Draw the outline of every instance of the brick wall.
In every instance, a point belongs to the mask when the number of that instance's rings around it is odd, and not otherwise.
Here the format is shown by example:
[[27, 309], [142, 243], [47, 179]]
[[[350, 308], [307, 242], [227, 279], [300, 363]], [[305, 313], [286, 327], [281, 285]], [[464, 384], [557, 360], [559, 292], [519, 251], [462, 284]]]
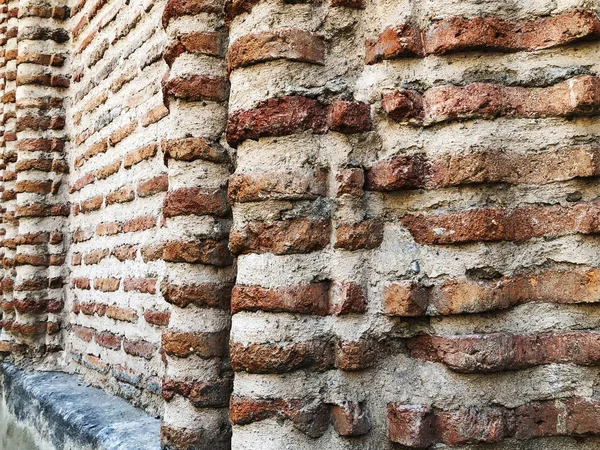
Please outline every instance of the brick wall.
[[27, 358], [80, 373], [86, 380], [162, 417], [162, 444], [164, 449], [461, 448], [496, 443], [492, 448], [594, 449], [600, 442], [600, 400], [596, 394], [600, 349], [598, 310], [600, 274], [597, 260], [600, 84], [599, 72], [600, 4], [582, 0], [520, 2], [343, 0], [312, 2], [273, 0], [165, 0], [103, 0], [68, 4], [10, 2], [0, 6], [3, 51], [2, 234], [3, 265], [0, 352], [14, 359]]

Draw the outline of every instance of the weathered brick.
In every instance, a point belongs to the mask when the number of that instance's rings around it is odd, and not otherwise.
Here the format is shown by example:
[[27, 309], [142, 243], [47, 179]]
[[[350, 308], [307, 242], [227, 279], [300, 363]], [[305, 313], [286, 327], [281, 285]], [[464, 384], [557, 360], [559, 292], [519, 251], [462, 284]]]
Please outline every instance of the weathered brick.
[[229, 284], [202, 284], [180, 285], [170, 283], [165, 281], [160, 288], [165, 301], [180, 307], [184, 308], [191, 304], [201, 307], [209, 307], [223, 309], [229, 309], [233, 285]]
[[117, 203], [125, 203], [134, 200], [135, 194], [132, 187], [128, 186], [119, 189], [106, 195], [105, 202], [106, 200], [106, 205], [109, 205]]
[[141, 118], [141, 126], [146, 127], [157, 122], [169, 114], [168, 108], [164, 105], [160, 105], [145, 113]]
[[238, 39], [230, 45], [227, 55], [227, 65], [229, 73], [235, 69], [273, 60], [284, 59], [309, 63], [324, 64], [325, 52], [325, 46], [321, 37], [306, 31], [295, 29], [285, 29], [287, 30], [266, 31], [247, 35]]
[[166, 311], [150, 310], [144, 311], [144, 318], [146, 322], [153, 325], [162, 326], [168, 326], [170, 319], [170, 312]]
[[164, 89], [167, 94], [176, 98], [192, 101], [206, 100], [220, 102], [227, 100], [228, 96], [229, 86], [227, 79], [220, 76], [196, 75], [188, 75], [169, 79], [165, 84]]
[[577, 203], [572, 206], [562, 206], [558, 205], [546, 206], [528, 205], [509, 210], [494, 208], [473, 209], [462, 212], [433, 215], [405, 215], [401, 220], [413, 236], [416, 241], [422, 244], [451, 244], [480, 241], [523, 241], [538, 237], [556, 237], [574, 233], [589, 234], [597, 233], [599, 229], [595, 219], [599, 206], [597, 202]]
[[195, 32], [179, 36], [177, 40], [171, 42], [166, 48], [163, 56], [168, 65], [171, 67], [177, 57], [184, 53], [203, 54], [213, 56], [220, 56], [222, 52], [222, 40], [219, 32]]
[[193, 214], [198, 215], [208, 215], [225, 216], [229, 211], [225, 191], [221, 189], [201, 188], [182, 188], [170, 192], [166, 195], [163, 206], [163, 216], [170, 217]]
[[233, 396], [230, 405], [230, 417], [233, 424], [238, 425], [244, 425], [271, 418], [290, 419], [295, 427], [312, 438], [317, 438], [322, 436], [328, 428], [331, 417], [330, 408], [324, 403], [314, 400], [304, 400], [294, 399], [290, 400], [276, 399], [257, 399], [245, 397]]
[[221, 12], [223, 5], [221, 2], [212, 0], [168, 0], [162, 16], [163, 27], [166, 27], [171, 19], [188, 15], [195, 15], [201, 13], [217, 13]]
[[337, 225], [336, 230], [336, 242], [333, 248], [340, 248], [348, 250], [354, 250], [365, 249], [370, 250], [379, 247], [383, 239], [383, 223], [376, 221], [364, 221], [356, 224], [345, 223]]
[[137, 195], [141, 197], [146, 197], [154, 195], [161, 192], [166, 192], [168, 189], [168, 175], [161, 175], [139, 183], [137, 187]]
[[115, 305], [111, 305], [106, 308], [106, 316], [112, 319], [120, 321], [132, 322], [133, 323], [137, 322], [138, 317], [137, 313], [134, 309], [130, 308], [120, 307]]
[[369, 105], [364, 103], [336, 100], [329, 106], [327, 122], [329, 130], [348, 134], [366, 132], [372, 130], [372, 124]]
[[326, 315], [328, 312], [329, 294], [328, 296], [329, 287], [328, 283], [312, 283], [302, 285], [284, 286], [270, 289], [257, 286], [249, 286], [237, 285], [233, 290], [231, 300], [231, 312], [234, 313], [245, 310], [259, 310], [275, 312], [289, 312], [307, 314]]
[[540, 365], [556, 363], [569, 363], [581, 365], [596, 365], [600, 359], [600, 337], [596, 332], [582, 331], [563, 331], [547, 333], [518, 335], [507, 333], [499, 333], [465, 336], [431, 336], [425, 335], [415, 339], [409, 345], [413, 357], [441, 361], [453, 370], [466, 373], [483, 372], [495, 372], [505, 370], [515, 370]]
[[131, 340], [127, 338], [123, 340], [123, 348], [126, 353], [133, 356], [140, 357], [146, 359], [151, 359], [157, 354], [157, 350], [156, 345], [147, 341], [143, 340]]
[[229, 338], [229, 333], [227, 330], [220, 332], [189, 333], [172, 330], [168, 330], [162, 333], [162, 346], [167, 355], [185, 358], [193, 354], [203, 358], [209, 358], [223, 356], [227, 351], [227, 342]]
[[249, 139], [257, 140], [262, 137], [289, 135], [306, 131], [311, 131], [315, 133], [324, 133], [327, 128], [326, 108], [317, 101], [304, 97], [291, 97], [272, 98], [262, 102], [253, 109], [235, 112], [229, 116], [227, 127], [227, 141], [231, 147], [235, 147], [244, 140]]
[[157, 220], [155, 216], [143, 216], [128, 220], [123, 223], [123, 232], [126, 233], [142, 231], [154, 228]]
[[226, 240], [217, 241], [209, 239], [192, 242], [168, 242], [163, 245], [162, 258], [168, 262], [176, 262], [199, 263], [217, 266], [226, 266], [232, 264], [232, 258], [229, 252]]
[[371, 422], [368, 410], [361, 403], [354, 401], [347, 401], [338, 405], [334, 405], [332, 409], [332, 417], [334, 426], [339, 435], [344, 436], [359, 436], [367, 434], [371, 429]]
[[308, 174], [304, 171], [297, 173], [289, 171], [275, 171], [262, 173], [240, 173], [232, 175], [229, 179], [229, 188], [228, 195], [231, 202], [252, 202], [272, 199], [285, 200], [293, 200], [314, 199], [326, 195], [327, 183], [327, 173], [323, 171], [316, 171]]
[[230, 344], [230, 355], [232, 366], [235, 371], [245, 371], [249, 373], [283, 373], [310, 368], [316, 371], [330, 370], [334, 364], [334, 355], [333, 346], [330, 342], [323, 340], [314, 341], [279, 344], [250, 344], [246, 346], [234, 342]]
[[143, 293], [156, 294], [156, 280], [148, 278], [128, 278], [123, 280], [123, 287], [126, 292], [131, 291], [135, 291]]
[[203, 138], [185, 138], [183, 139], [169, 140], [165, 142], [164, 147], [165, 156], [176, 160], [187, 161], [193, 161], [199, 159], [217, 163], [224, 163], [229, 161], [229, 156], [223, 147], [215, 143], [211, 143]]
[[424, 56], [429, 54], [442, 55], [450, 52], [480, 50], [501, 51], [508, 52], [543, 49], [600, 36], [600, 22], [595, 14], [589, 10], [572, 10], [553, 16], [522, 20], [511, 22], [494, 16], [469, 18], [455, 17], [435, 21], [423, 32], [413, 25], [405, 24], [386, 28], [377, 38], [367, 42], [366, 63], [373, 64], [385, 60], [405, 57]]
[[107, 331], [95, 334], [95, 340], [100, 346], [114, 350], [121, 349], [121, 344], [123, 337]]
[[513, 431], [514, 423], [512, 416], [503, 408], [488, 407], [479, 409], [471, 408], [464, 408], [454, 411], [437, 413], [436, 418], [436, 427], [440, 436], [439, 440], [449, 445], [457, 445], [473, 443], [488, 443], [499, 442], [511, 435]]
[[330, 239], [330, 220], [311, 218], [300, 218], [282, 221], [270, 222], [252, 222], [241, 229], [235, 229], [231, 232], [229, 245], [233, 254], [258, 253], [272, 253], [281, 255], [286, 254], [307, 253], [325, 248], [328, 244]]
[[227, 407], [229, 403], [229, 395], [231, 391], [233, 382], [229, 379], [223, 379], [207, 382], [201, 382], [179, 381], [168, 379], [164, 379], [162, 385], [162, 396], [168, 401], [178, 395], [188, 399], [194, 406], [205, 408], [211, 407], [216, 408], [223, 407]]
[[434, 417], [433, 412], [430, 407], [422, 405], [408, 405], [396, 403], [390, 403], [387, 410], [388, 432], [388, 436], [391, 441], [411, 448], [425, 448], [431, 445], [435, 439]]
[[95, 278], [94, 281], [94, 289], [105, 292], [114, 292], [118, 290], [120, 285], [120, 280], [116, 278]]

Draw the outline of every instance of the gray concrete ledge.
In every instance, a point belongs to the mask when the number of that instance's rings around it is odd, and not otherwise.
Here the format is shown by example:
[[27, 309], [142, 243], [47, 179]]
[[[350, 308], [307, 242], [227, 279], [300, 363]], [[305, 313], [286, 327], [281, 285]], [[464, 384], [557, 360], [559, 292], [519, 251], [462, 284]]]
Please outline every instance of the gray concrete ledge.
[[10, 442], [10, 435], [22, 444], [22, 448], [69, 450], [160, 450], [160, 421], [135, 408], [122, 399], [107, 394], [101, 390], [83, 385], [75, 376], [60, 372], [25, 371], [17, 368], [10, 364], [4, 363], [0, 365], [0, 388], [1, 394], [0, 421], [4, 423], [4, 438], [2, 434], [2, 424], [0, 424], [0, 450], [12, 450], [8, 448], [1, 449], [3, 441]]

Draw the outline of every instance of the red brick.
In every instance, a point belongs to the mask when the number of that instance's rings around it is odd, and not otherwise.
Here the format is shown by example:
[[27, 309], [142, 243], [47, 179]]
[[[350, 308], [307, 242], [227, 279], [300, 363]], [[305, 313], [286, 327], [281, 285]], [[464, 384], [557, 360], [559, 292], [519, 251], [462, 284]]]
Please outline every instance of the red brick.
[[229, 161], [229, 156], [223, 147], [215, 143], [211, 143], [203, 138], [185, 138], [183, 139], [170, 140], [165, 142], [164, 147], [165, 156], [176, 160], [187, 161], [191, 161], [199, 159], [217, 163], [224, 163]]
[[83, 259], [86, 265], [90, 265], [97, 264], [109, 255], [110, 251], [107, 249], [100, 249], [94, 250], [86, 253]]
[[600, 35], [600, 22], [594, 13], [588, 10], [579, 11], [575, 10], [553, 16], [517, 21], [513, 23], [494, 17], [479, 17], [468, 19], [458, 17], [443, 20], [436, 22], [430, 27], [425, 36], [427, 54], [444, 54], [449, 52], [485, 49], [506, 51], [535, 50], [557, 46]]
[[200, 307], [208, 307], [222, 309], [229, 309], [232, 290], [233, 286], [229, 284], [204, 284], [178, 285], [167, 282], [163, 282], [161, 289], [165, 301], [185, 309], [190, 303]]
[[80, 208], [81, 212], [85, 213], [86, 212], [90, 212], [98, 210], [101, 208], [104, 199], [102, 195], [99, 195], [86, 200], [85, 200], [80, 203]]
[[146, 359], [152, 359], [157, 353], [157, 349], [156, 345], [151, 343], [144, 340], [140, 340], [134, 341], [127, 339], [123, 340], [123, 348], [126, 353], [133, 356], [140, 357]]
[[191, 242], [168, 242], [164, 245], [162, 256], [165, 261], [173, 262], [199, 263], [217, 266], [226, 266], [232, 264], [232, 258], [227, 247], [227, 240], [218, 241], [207, 239]]
[[573, 398], [566, 401], [568, 414], [566, 416], [566, 428], [567, 434], [579, 435], [592, 434], [600, 434], [600, 421], [599, 417], [600, 407], [600, 402], [594, 398], [590, 399], [580, 398]]
[[257, 140], [262, 137], [283, 136], [309, 131], [316, 133], [324, 133], [327, 128], [326, 108], [316, 100], [303, 97], [282, 97], [280, 98], [272, 98], [262, 102], [252, 109], [233, 112], [229, 117], [226, 134], [229, 145], [235, 147], [244, 140], [249, 139]]
[[282, 221], [270, 222], [251, 222], [242, 229], [233, 230], [230, 235], [230, 248], [233, 254], [262, 253], [273, 253], [278, 255], [302, 253], [307, 253], [323, 249], [328, 245], [330, 238], [330, 220], [311, 218], [299, 218]]
[[424, 315], [427, 309], [429, 298], [427, 289], [418, 285], [417, 283], [408, 280], [391, 284], [384, 290], [384, 309], [386, 314], [394, 316], [412, 317]]
[[103, 361], [99, 358], [95, 356], [88, 354], [83, 357], [83, 363], [85, 366], [104, 374], [106, 374], [109, 370], [109, 365]]
[[152, 124], [157, 122], [169, 114], [169, 110], [165, 105], [161, 104], [145, 113], [141, 118], [141, 123], [144, 128]]
[[365, 60], [366, 64], [374, 64], [386, 59], [393, 59], [401, 57], [425, 56], [421, 31], [409, 24], [399, 26], [386, 28], [375, 40], [366, 41], [366, 53]]
[[556, 116], [588, 115], [597, 113], [600, 108], [600, 78], [588, 75], [581, 75], [548, 87], [539, 88], [517, 87], [509, 87], [495, 84], [483, 83], [474, 83], [463, 87], [455, 86], [443, 86], [430, 89], [424, 93], [425, 124], [431, 124], [450, 120], [483, 118], [492, 119], [498, 116], [525, 118], [540, 118]]
[[337, 197], [341, 197], [343, 195], [348, 195], [358, 197], [363, 196], [363, 189], [365, 181], [364, 170], [357, 168], [349, 168], [345, 169], [341, 169], [336, 175], [337, 189]]
[[371, 119], [370, 106], [365, 103], [335, 100], [329, 108], [328, 115], [328, 128], [332, 131], [348, 134], [366, 132], [372, 130], [372, 123]]
[[380, 246], [383, 239], [383, 223], [376, 221], [364, 221], [359, 223], [353, 224], [346, 223], [340, 224], [336, 227], [336, 242], [333, 248], [339, 248], [349, 250], [353, 250], [366, 249], [371, 250]]
[[188, 15], [196, 15], [202, 13], [222, 13], [223, 3], [215, 0], [168, 0], [162, 15], [163, 28], [166, 28], [170, 20], [170, 19]]
[[191, 355], [196, 355], [202, 358], [209, 358], [223, 356], [227, 351], [227, 343], [229, 338], [229, 334], [228, 330], [218, 332], [190, 333], [168, 330], [162, 333], [162, 346], [167, 355], [185, 358]]
[[156, 294], [156, 280], [148, 278], [128, 278], [123, 280], [123, 285], [125, 292], [134, 291], [143, 293]]
[[126, 233], [142, 231], [150, 229], [155, 228], [157, 219], [155, 216], [143, 216], [128, 220], [123, 223], [123, 232]]
[[374, 341], [368, 338], [357, 341], [353, 341], [339, 340], [336, 346], [335, 355], [336, 367], [345, 371], [350, 371], [363, 370], [372, 366], [382, 357], [382, 351], [379, 345]]
[[114, 292], [118, 290], [120, 284], [120, 280], [115, 278], [96, 278], [94, 281], [94, 289], [105, 292]]
[[163, 216], [170, 217], [193, 214], [198, 215], [208, 215], [225, 216], [229, 211], [226, 195], [222, 189], [202, 188], [182, 188], [170, 192], [166, 195], [163, 206]]
[[168, 65], [171, 66], [177, 57], [184, 53], [203, 54], [213, 56], [221, 56], [222, 48], [221, 35], [217, 32], [195, 32], [182, 35], [176, 41], [172, 41], [166, 48], [163, 56]]
[[596, 365], [600, 360], [600, 335], [594, 332], [582, 331], [563, 331], [548, 333], [517, 335], [506, 333], [500, 333], [465, 336], [421, 336], [408, 343], [413, 357], [443, 362], [452, 370], [465, 373], [484, 372], [494, 372], [506, 370], [516, 370], [539, 365], [558, 363], [568, 363], [580, 365]]
[[325, 52], [325, 46], [322, 37], [306, 31], [295, 29], [284, 29], [286, 30], [267, 31], [246, 35], [238, 39], [230, 45], [227, 55], [227, 66], [229, 72], [237, 68], [245, 67], [264, 62], [282, 59], [318, 64], [324, 64]]
[[120, 170], [123, 160], [119, 159], [109, 164], [102, 167], [96, 171], [96, 177], [99, 181], [107, 178], [116, 173]]
[[538, 237], [557, 237], [573, 233], [590, 234], [599, 232], [600, 228], [596, 220], [600, 206], [599, 202], [578, 203], [572, 206], [562, 206], [558, 205], [546, 206], [528, 205], [509, 210], [494, 208], [473, 209], [462, 212], [433, 215], [406, 215], [401, 220], [419, 244], [451, 244], [481, 241], [523, 241]]
[[91, 328], [79, 326], [72, 326], [71, 330], [72, 330], [73, 334], [79, 338], [80, 339], [86, 342], [91, 342], [91, 340], [95, 334], [95, 331]]
[[352, 437], [353, 436], [360, 436], [369, 433], [371, 426], [371, 421], [368, 412], [364, 406], [358, 402], [354, 401], [347, 401], [341, 404], [333, 406], [332, 413], [333, 425], [339, 435]]
[[430, 407], [422, 405], [407, 405], [396, 403], [390, 403], [387, 410], [388, 436], [391, 441], [411, 448], [424, 448], [429, 446], [435, 442], [434, 419], [433, 412]]
[[315, 400], [301, 400], [293, 399], [288, 401], [281, 399], [258, 399], [234, 396], [231, 401], [230, 410], [230, 415], [232, 423], [239, 425], [243, 425], [271, 418], [287, 419], [291, 420], [295, 428], [312, 438], [319, 438], [327, 431], [331, 418], [330, 407], [322, 402]]
[[376, 39], [367, 42], [366, 63], [372, 64], [385, 60], [434, 54], [439, 55], [451, 52], [480, 50], [512, 52], [526, 50], [530, 51], [553, 47], [600, 36], [600, 22], [594, 13], [588, 10], [573, 10], [549, 17], [542, 17], [512, 22], [491, 16], [470, 18], [454, 17], [433, 22], [424, 33], [415, 27], [409, 24], [386, 28]]
[[161, 192], [166, 192], [168, 189], [168, 175], [164, 174], [153, 178], [139, 183], [137, 187], [137, 192], [138, 196], [143, 197], [154, 195]]
[[110, 332], [105, 331], [101, 333], [97, 333], [95, 337], [96, 342], [101, 346], [107, 348], [114, 350], [120, 349], [123, 336], [116, 335]]
[[127, 124], [116, 130], [110, 135], [109, 140], [111, 146], [115, 146], [115, 145], [123, 140], [134, 132], [138, 124], [137, 120], [132, 120]]
[[231, 313], [247, 310], [251, 311], [260, 310], [274, 312], [288, 312], [306, 314], [327, 315], [329, 307], [329, 283], [312, 283], [302, 285], [284, 286], [270, 289], [258, 286], [246, 286], [238, 285], [233, 289], [231, 301]]
[[144, 160], [148, 159], [155, 156], [157, 149], [157, 145], [153, 143], [153, 144], [146, 145], [134, 151], [127, 153], [123, 159], [125, 168], [128, 169], [134, 165], [139, 163]]
[[168, 326], [170, 319], [170, 312], [166, 311], [148, 310], [144, 312], [144, 318], [146, 322], [152, 325], [163, 326]]
[[235, 371], [245, 371], [249, 373], [284, 373], [302, 369], [312, 369], [316, 371], [324, 371], [332, 368], [334, 364], [334, 353], [332, 344], [323, 340], [282, 344], [250, 344], [246, 346], [236, 343], [230, 343], [230, 355], [232, 366]]
[[118, 222], [111, 222], [107, 223], [101, 223], [97, 225], [96, 230], [96, 235], [101, 236], [114, 235], [122, 232], [122, 224]]
[[423, 101], [423, 96], [418, 92], [413, 90], [403, 89], [384, 94], [382, 101], [382, 107], [389, 117], [398, 122], [403, 123], [409, 123], [417, 125], [421, 125], [423, 121], [425, 112]]
[[530, 439], [536, 437], [554, 436], [560, 434], [559, 429], [561, 418], [563, 414], [562, 408], [558, 407], [554, 401], [545, 401], [543, 402], [535, 402], [515, 408], [515, 437], [518, 439]]
[[112, 251], [112, 255], [116, 257], [121, 262], [128, 260], [133, 260], [136, 258], [137, 250], [137, 246], [133, 245], [126, 245], [126, 244], [114, 248]]
[[229, 179], [229, 196], [230, 202], [253, 202], [273, 199], [282, 200], [305, 200], [314, 199], [326, 195], [327, 185], [327, 173], [323, 171], [308, 172], [304, 170], [300, 173], [285, 171], [279, 171], [259, 173], [241, 173], [232, 175]]
[[131, 308], [127, 308], [121, 307], [115, 305], [111, 305], [106, 308], [106, 316], [112, 319], [120, 321], [124, 321], [134, 323], [138, 321], [138, 316], [135, 310]]
[[227, 100], [229, 89], [229, 84], [226, 78], [220, 76], [196, 75], [187, 75], [170, 79], [166, 82], [164, 87], [166, 94], [178, 98], [190, 101], [195, 101], [206, 100], [220, 102]]
[[538, 153], [520, 153], [491, 149], [477, 150], [454, 154], [446, 154], [430, 159], [421, 153], [409, 155], [400, 155], [376, 162], [367, 173], [367, 185], [369, 190], [384, 191], [411, 188], [435, 188], [477, 183], [500, 182], [515, 184], [540, 184], [571, 179], [577, 177], [599, 176], [600, 148], [594, 145], [575, 145]]
[[106, 195], [106, 205], [109, 205], [117, 203], [125, 203], [131, 201], [135, 198], [135, 194], [133, 190], [130, 186], [126, 186]]
[[78, 289], [89, 290], [90, 288], [90, 279], [86, 278], [73, 278], [71, 281], [72, 286]]
[[205, 383], [194, 381], [179, 381], [168, 379], [163, 379], [162, 390], [163, 398], [169, 401], [177, 395], [187, 398], [194, 406], [204, 408], [220, 408], [227, 407], [229, 403], [229, 395], [232, 389], [233, 382], [229, 379], [222, 379]]
[[329, 313], [332, 314], [342, 315], [349, 314], [360, 314], [366, 312], [366, 302], [367, 300], [365, 290], [359, 285], [352, 282], [333, 282], [330, 286], [330, 298]]
[[88, 173], [80, 178], [70, 187], [69, 192], [72, 193], [76, 192], [80, 190], [87, 185], [92, 183], [95, 181], [95, 177], [93, 173]]

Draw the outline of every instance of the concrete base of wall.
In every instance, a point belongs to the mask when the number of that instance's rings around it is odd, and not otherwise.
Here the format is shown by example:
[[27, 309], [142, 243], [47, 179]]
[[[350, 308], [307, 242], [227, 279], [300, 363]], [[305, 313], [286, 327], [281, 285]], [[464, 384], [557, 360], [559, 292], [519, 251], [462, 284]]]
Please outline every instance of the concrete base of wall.
[[0, 364], [0, 450], [159, 450], [160, 420], [151, 417], [119, 398], [111, 396], [98, 389], [83, 385], [75, 376], [59, 372], [23, 371], [9, 364]]

